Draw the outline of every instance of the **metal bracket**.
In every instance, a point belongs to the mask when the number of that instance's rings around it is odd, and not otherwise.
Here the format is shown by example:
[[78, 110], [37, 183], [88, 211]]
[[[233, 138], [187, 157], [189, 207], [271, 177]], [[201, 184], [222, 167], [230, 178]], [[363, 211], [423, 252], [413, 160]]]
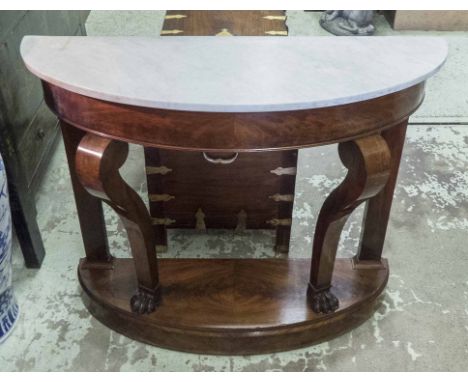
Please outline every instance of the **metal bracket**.
[[166, 175], [167, 173], [172, 171], [173, 170], [165, 166], [154, 167], [152, 166], [147, 166], [145, 167], [146, 173], [147, 175], [151, 175], [156, 174]]
[[149, 200], [152, 202], [166, 202], [176, 198], [175, 197], [175, 196], [167, 194], [149, 194]]
[[296, 167], [289, 167], [285, 168], [281, 167], [279, 167], [275, 169], [270, 171], [272, 173], [279, 176], [284, 175], [296, 175], [297, 170]]

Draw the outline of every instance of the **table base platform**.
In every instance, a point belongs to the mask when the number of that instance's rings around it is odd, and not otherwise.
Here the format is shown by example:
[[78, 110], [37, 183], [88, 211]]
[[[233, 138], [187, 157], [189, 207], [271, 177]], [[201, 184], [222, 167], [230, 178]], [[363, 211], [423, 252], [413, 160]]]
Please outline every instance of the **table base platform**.
[[83, 298], [88, 309], [99, 321], [120, 333], [139, 341], [158, 346], [181, 351], [210, 354], [248, 354], [269, 353], [302, 347], [336, 337], [361, 324], [373, 314], [377, 299], [387, 283], [389, 272], [386, 260], [366, 266], [362, 263], [355, 264], [352, 259], [336, 259], [331, 290], [338, 299], [340, 304], [337, 310], [326, 315], [313, 313], [307, 294], [310, 266], [310, 259], [159, 259], [158, 263], [162, 301], [152, 314], [137, 315], [131, 312], [129, 301], [138, 288], [133, 259], [114, 259], [107, 267], [92, 267], [85, 260], [81, 261], [78, 272], [80, 281], [84, 291]]

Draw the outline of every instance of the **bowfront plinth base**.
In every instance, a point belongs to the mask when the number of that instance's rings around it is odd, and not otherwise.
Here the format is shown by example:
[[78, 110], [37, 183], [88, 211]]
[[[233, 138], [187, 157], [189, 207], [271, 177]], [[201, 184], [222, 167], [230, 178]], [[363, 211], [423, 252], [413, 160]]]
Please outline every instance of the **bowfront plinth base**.
[[137, 288], [133, 259], [115, 259], [113, 270], [79, 266], [79, 278], [84, 291], [83, 298], [90, 312], [100, 321], [115, 331], [142, 342], [181, 351], [211, 354], [245, 354], [268, 353], [303, 347], [336, 337], [361, 324], [373, 314], [379, 296], [387, 283], [389, 273], [386, 260], [382, 260], [380, 267], [362, 269], [354, 267], [352, 259], [336, 259], [331, 290], [340, 302], [338, 310], [325, 315], [314, 313], [307, 295], [310, 259], [220, 259], [159, 259], [159, 270], [162, 304], [152, 313], [143, 316], [132, 312], [129, 301]]

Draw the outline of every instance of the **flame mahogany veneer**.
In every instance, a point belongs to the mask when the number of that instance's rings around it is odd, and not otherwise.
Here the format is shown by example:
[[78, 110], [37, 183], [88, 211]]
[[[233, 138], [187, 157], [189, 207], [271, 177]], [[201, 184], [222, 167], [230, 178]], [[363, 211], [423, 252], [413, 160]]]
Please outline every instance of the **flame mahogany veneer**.
[[[399, 92], [366, 101], [326, 108], [286, 112], [240, 113], [181, 112], [124, 105], [92, 98], [43, 82], [47, 104], [60, 117], [86, 253], [79, 267], [79, 277], [87, 307], [102, 322], [119, 332], [143, 342], [184, 351], [219, 354], [249, 354], [284, 350], [303, 346], [337, 336], [357, 326], [372, 314], [375, 304], [388, 279], [388, 264], [380, 258], [409, 115], [419, 106], [423, 98], [423, 83]], [[303, 259], [257, 260], [157, 259], [150, 217], [141, 199], [120, 177], [118, 169], [125, 161], [128, 149], [126, 142], [152, 147], [180, 150], [229, 153], [293, 149], [339, 142], [340, 158], [349, 171], [342, 184], [330, 194], [320, 212], [314, 239], [312, 262]], [[100, 200], [106, 202], [120, 215], [129, 236], [133, 259], [116, 259], [109, 255]], [[359, 204], [367, 201], [359, 252], [354, 259], [335, 259], [340, 233], [348, 217]]]

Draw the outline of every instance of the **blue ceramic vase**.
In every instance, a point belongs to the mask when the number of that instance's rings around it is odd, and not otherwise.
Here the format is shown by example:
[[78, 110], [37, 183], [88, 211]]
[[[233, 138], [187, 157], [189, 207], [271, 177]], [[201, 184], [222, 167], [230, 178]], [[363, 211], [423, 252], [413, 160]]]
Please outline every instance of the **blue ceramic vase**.
[[13, 293], [12, 284], [12, 272], [11, 251], [12, 233], [11, 218], [7, 184], [6, 173], [3, 161], [0, 155], [0, 343], [4, 341], [8, 336], [13, 328], [17, 320], [19, 311], [17, 303]]

